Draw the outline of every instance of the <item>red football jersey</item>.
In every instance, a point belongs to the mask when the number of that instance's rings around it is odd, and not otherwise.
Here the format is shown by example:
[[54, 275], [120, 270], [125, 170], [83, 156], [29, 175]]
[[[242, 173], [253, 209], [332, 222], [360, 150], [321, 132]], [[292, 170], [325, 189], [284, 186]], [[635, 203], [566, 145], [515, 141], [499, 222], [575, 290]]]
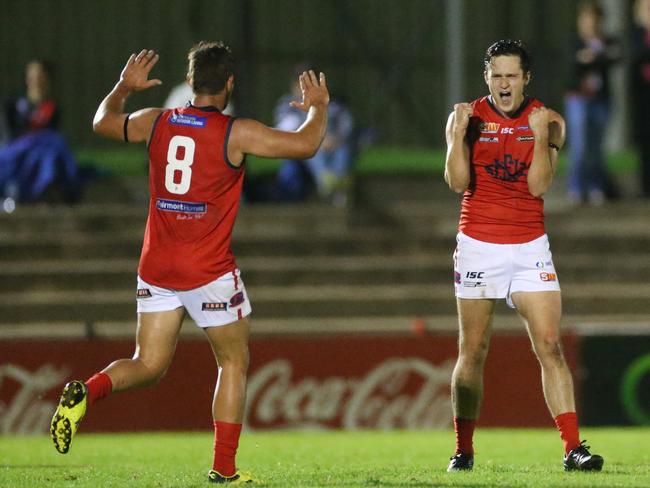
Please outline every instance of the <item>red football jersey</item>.
[[467, 139], [470, 149], [470, 185], [463, 195], [459, 228], [466, 235], [485, 242], [504, 244], [524, 243], [539, 237], [545, 233], [544, 222], [543, 199], [532, 195], [528, 190], [527, 175], [533, 157], [534, 137], [528, 123], [528, 116], [533, 108], [544, 105], [536, 99], [526, 98], [514, 118], [507, 118], [501, 115], [487, 96], [472, 102], [473, 112], [467, 131]]
[[153, 285], [171, 289], [186, 290], [201, 286], [236, 268], [235, 258], [230, 248], [232, 231], [239, 206], [244, 174], [244, 167], [234, 167], [227, 158], [228, 137], [234, 119], [221, 113], [214, 107], [190, 107], [163, 111], [154, 124], [148, 148], [150, 173], [149, 177], [150, 197], [149, 212], [138, 272], [142, 279]]

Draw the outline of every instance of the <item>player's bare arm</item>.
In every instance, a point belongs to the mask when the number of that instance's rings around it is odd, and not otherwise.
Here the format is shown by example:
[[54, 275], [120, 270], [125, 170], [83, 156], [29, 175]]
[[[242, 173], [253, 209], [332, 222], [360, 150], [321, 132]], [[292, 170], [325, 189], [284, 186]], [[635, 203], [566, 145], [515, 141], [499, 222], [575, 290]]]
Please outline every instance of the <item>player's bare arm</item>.
[[[150, 135], [152, 126], [156, 118], [163, 110], [158, 108], [148, 108], [137, 111], [129, 115], [123, 112], [125, 101], [132, 92], [141, 91], [161, 84], [160, 79], [149, 79], [149, 73], [158, 61], [159, 55], [152, 50], [143, 50], [139, 53], [131, 55], [121, 73], [119, 81], [99, 106], [93, 120], [93, 128], [94, 132], [107, 138], [132, 142], [140, 142], [147, 141]], [[128, 115], [128, 124], [124, 125]]]
[[314, 155], [323, 141], [327, 124], [327, 107], [329, 103], [329, 95], [324, 72], [317, 78], [313, 71], [301, 73], [299, 79], [303, 97], [302, 101], [294, 101], [291, 105], [308, 113], [307, 118], [298, 130], [291, 132], [283, 131], [269, 127], [252, 119], [238, 119], [233, 123], [228, 148], [229, 159], [235, 164], [242, 161], [245, 154], [250, 154], [263, 157], [295, 159], [308, 159]]
[[563, 118], [556, 112], [545, 107], [539, 107], [532, 110], [529, 116], [529, 123], [535, 139], [533, 158], [528, 174], [528, 184], [530, 193], [535, 196], [542, 196], [551, 185], [556, 168], [559, 149], [563, 146], [565, 138], [565, 124]]
[[469, 146], [466, 139], [467, 130], [470, 118], [473, 113], [472, 106], [468, 103], [460, 103], [453, 106], [454, 110], [449, 116], [446, 127], [446, 133], [447, 149], [445, 167], [445, 180], [451, 189], [456, 192], [460, 193], [466, 190], [470, 181], [470, 175]]

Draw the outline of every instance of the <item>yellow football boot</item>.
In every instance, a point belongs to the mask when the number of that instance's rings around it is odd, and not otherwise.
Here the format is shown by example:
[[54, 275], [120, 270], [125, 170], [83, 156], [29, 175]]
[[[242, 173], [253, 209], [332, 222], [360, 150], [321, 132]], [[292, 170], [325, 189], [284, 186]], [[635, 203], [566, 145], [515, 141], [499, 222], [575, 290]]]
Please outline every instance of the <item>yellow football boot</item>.
[[214, 470], [210, 470], [208, 476], [208, 481], [214, 483], [226, 483], [237, 484], [254, 483], [255, 481], [249, 473], [242, 472], [238, 470], [235, 473], [235, 474], [229, 477], [223, 476]]
[[64, 454], [68, 452], [73, 438], [86, 411], [87, 405], [87, 387], [83, 382], [75, 380], [65, 385], [61, 395], [60, 401], [51, 422], [51, 434], [54, 445], [58, 452]]

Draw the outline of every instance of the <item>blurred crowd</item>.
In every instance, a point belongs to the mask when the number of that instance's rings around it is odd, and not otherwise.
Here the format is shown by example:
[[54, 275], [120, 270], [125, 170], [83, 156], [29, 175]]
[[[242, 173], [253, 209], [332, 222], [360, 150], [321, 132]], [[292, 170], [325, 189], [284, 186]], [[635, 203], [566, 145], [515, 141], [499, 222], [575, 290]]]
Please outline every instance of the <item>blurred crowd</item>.
[[[644, 198], [650, 198], [650, 32], [650, 0], [634, 0], [627, 32], [607, 33], [602, 25], [607, 13], [600, 2], [588, 0], [576, 3], [576, 25], [570, 41], [570, 65], [564, 111], [567, 124], [567, 198], [572, 203], [598, 205], [621, 195], [615, 179], [608, 171], [604, 142], [612, 112], [617, 108], [612, 102], [612, 67], [626, 65], [631, 113], [629, 126], [638, 161], [638, 193]], [[0, 210], [12, 211], [16, 204], [40, 201], [62, 201], [73, 204], [81, 199], [84, 178], [60, 128], [61, 109], [54, 95], [54, 65], [43, 60], [33, 60], [26, 64], [24, 92], [5, 99], [0, 128]], [[299, 202], [309, 200], [319, 200], [342, 206], [346, 203], [364, 129], [356, 122], [351, 109], [343, 96], [334, 96], [329, 109], [329, 122], [324, 143], [314, 158], [304, 161], [283, 161], [276, 175], [271, 179], [256, 182], [254, 178], [247, 182], [246, 198], [252, 202], [261, 201]], [[301, 96], [296, 74], [292, 72], [288, 92], [278, 100], [274, 115], [276, 127], [287, 130], [297, 129], [304, 120], [304, 114], [290, 106], [289, 102]], [[164, 105], [171, 108], [189, 103], [193, 94], [184, 81], [173, 89]], [[235, 106], [228, 105], [227, 114], [236, 115]], [[304, 70], [308, 65], [301, 62], [294, 70]]]
[[646, 121], [650, 112], [650, 0], [636, 0], [633, 7], [633, 17], [627, 37], [608, 35], [602, 26], [606, 13], [597, 1], [583, 1], [577, 5], [576, 28], [570, 45], [571, 63], [568, 90], [565, 101], [565, 113], [567, 124], [568, 158], [567, 196], [570, 202], [600, 205], [608, 199], [617, 197], [619, 192], [612, 177], [607, 170], [604, 141], [612, 109], [611, 68], [620, 62], [628, 62], [630, 67], [629, 73], [630, 97], [632, 116], [631, 124], [633, 139], [638, 151], [640, 192], [644, 198], [650, 198], [650, 124]]

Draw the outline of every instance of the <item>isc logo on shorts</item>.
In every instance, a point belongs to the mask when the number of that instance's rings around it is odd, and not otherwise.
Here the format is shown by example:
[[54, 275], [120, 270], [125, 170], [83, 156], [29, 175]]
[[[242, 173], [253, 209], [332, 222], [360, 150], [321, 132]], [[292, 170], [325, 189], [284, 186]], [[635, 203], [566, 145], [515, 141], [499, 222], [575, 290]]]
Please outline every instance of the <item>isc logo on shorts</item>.
[[136, 298], [148, 298], [152, 297], [152, 295], [150, 289], [144, 288], [142, 289], [137, 289]]
[[223, 302], [203, 302], [202, 305], [202, 311], [226, 311], [227, 309], [227, 303]]

